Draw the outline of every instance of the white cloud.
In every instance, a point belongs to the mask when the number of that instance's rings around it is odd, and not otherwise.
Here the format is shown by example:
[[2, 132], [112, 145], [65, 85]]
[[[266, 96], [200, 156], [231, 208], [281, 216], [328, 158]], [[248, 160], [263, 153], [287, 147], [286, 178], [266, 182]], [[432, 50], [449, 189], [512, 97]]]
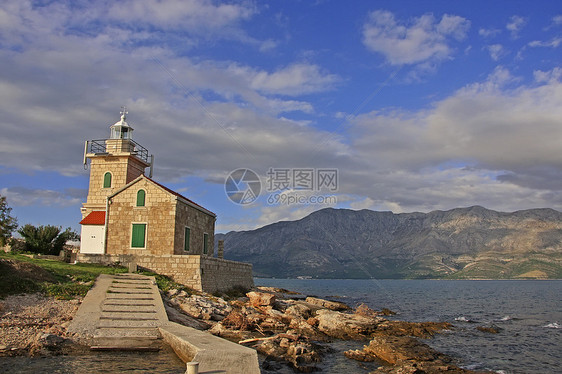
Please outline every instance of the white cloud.
[[514, 39], [519, 37], [519, 33], [527, 23], [527, 20], [521, 16], [513, 15], [510, 19], [508, 23], [506, 24], [506, 28], [509, 32], [510, 30], [511, 35]]
[[143, 23], [155, 25], [166, 28], [175, 27], [190, 29], [218, 29], [248, 19], [256, 13], [256, 9], [248, 3], [230, 4], [225, 3], [215, 5], [211, 0], [126, 0], [113, 4], [107, 14], [109, 18], [130, 24]]
[[58, 191], [42, 189], [31, 189], [23, 187], [0, 188], [0, 195], [7, 197], [7, 198], [12, 206], [52, 206], [61, 207], [77, 205], [84, 201], [88, 191], [77, 189], [67, 189], [64, 191]]
[[555, 37], [548, 41], [537, 41], [537, 40], [527, 43], [531, 47], [547, 47], [556, 48], [562, 44], [562, 37]]
[[412, 20], [407, 24], [398, 22], [390, 11], [371, 11], [368, 21], [363, 25], [363, 42], [368, 49], [383, 54], [389, 63], [393, 65], [415, 64], [427, 61], [438, 61], [452, 57], [453, 50], [450, 45], [451, 39], [460, 40], [464, 39], [470, 26], [470, 21], [458, 16], [445, 14], [439, 22], [430, 13]]
[[480, 36], [487, 38], [494, 37], [501, 33], [501, 30], [497, 29], [492, 29], [480, 28], [478, 32]]
[[335, 75], [322, 72], [320, 66], [301, 63], [297, 63], [283, 68], [277, 71], [271, 73], [264, 71], [260, 71], [237, 65], [231, 65], [228, 70], [235, 76], [240, 77], [246, 81], [252, 89], [269, 94], [296, 95], [300, 95], [323, 91], [331, 89], [334, 84], [340, 79]]
[[386, 113], [373, 112], [353, 118], [353, 143], [356, 162], [362, 166], [364, 171], [347, 174], [345, 168], [340, 179], [342, 192], [368, 197], [373, 201], [397, 204], [405, 211], [449, 208], [460, 205], [480, 204], [497, 209], [507, 209], [538, 206], [562, 207], [562, 161], [559, 157], [559, 140], [562, 136], [560, 121], [562, 117], [562, 86], [559, 69], [536, 73], [537, 81], [546, 83], [535, 87], [520, 86], [508, 89], [506, 85], [512, 86], [517, 80], [504, 68], [497, 68], [486, 81], [468, 85], [448, 98], [436, 103], [432, 109], [415, 112], [401, 111]]
[[561, 81], [562, 75], [562, 70], [559, 66], [549, 71], [544, 71], [538, 70], [533, 72], [535, 80], [540, 83], [546, 83], [550, 82], [555, 83]]
[[492, 59], [492, 60], [497, 61], [503, 56], [506, 54], [505, 50], [501, 44], [494, 44], [490, 45], [487, 45], [486, 48]]
[[501, 44], [492, 44], [494, 45], [490, 45], [486, 46], [491, 58], [495, 61], [497, 61], [503, 56], [507, 53], [506, 52], [504, 48]]

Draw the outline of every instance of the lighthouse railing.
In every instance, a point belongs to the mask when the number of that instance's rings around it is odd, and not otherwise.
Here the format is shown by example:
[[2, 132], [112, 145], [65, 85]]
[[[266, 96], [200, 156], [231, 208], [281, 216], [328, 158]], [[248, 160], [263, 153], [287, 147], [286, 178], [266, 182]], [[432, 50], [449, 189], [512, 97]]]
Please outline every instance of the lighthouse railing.
[[[127, 141], [128, 147], [127, 151], [135, 155], [146, 163], [150, 163], [150, 157], [149, 153], [147, 149], [141, 145], [130, 139]], [[98, 140], [92, 140], [88, 141], [87, 153], [100, 154], [104, 154], [108, 153], [107, 150], [106, 139], [100, 139]]]

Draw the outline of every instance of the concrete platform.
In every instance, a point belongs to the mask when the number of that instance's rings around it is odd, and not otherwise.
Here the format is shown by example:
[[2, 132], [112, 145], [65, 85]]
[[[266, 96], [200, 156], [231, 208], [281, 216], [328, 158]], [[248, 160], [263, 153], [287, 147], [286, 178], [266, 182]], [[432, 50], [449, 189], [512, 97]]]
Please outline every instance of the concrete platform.
[[260, 374], [257, 352], [253, 349], [231, 342], [208, 333], [175, 323], [170, 322], [159, 328], [163, 338], [174, 350], [179, 357], [186, 362], [192, 361], [199, 362], [199, 371], [201, 374], [206, 373], [211, 373], [222, 372], [230, 374]]

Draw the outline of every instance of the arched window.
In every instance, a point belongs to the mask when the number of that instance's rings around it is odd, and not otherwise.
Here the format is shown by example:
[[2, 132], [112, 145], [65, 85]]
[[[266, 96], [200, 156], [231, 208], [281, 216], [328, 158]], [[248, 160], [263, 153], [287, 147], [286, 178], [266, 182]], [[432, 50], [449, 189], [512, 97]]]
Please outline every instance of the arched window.
[[106, 172], [104, 175], [103, 188], [110, 188], [111, 186], [112, 180], [112, 176], [110, 172]]
[[145, 195], [146, 195], [145, 191], [141, 189], [142, 190], [138, 190], [137, 195], [136, 205], [137, 207], [141, 207], [145, 206]]

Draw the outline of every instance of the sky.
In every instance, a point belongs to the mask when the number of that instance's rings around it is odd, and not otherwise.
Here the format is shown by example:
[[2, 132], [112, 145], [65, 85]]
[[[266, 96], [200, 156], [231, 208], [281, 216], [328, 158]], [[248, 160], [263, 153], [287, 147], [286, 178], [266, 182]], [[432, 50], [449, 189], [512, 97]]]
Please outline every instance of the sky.
[[[119, 120], [122, 105], [128, 110], [127, 121], [134, 129], [133, 139], [155, 156], [153, 178], [217, 214], [217, 232], [249, 230], [282, 220], [296, 220], [325, 207], [403, 212], [443, 210], [475, 205], [501, 211], [541, 208], [562, 209], [562, 1], [360, 1], [221, 1], [205, 0], [44, 1], [4, 0], [0, 4], [0, 189], [19, 224], [56, 225], [80, 230], [80, 206], [86, 199], [90, 171], [82, 163], [85, 140], [109, 138], [109, 126]], [[231, 189], [254, 193], [241, 200]]]

